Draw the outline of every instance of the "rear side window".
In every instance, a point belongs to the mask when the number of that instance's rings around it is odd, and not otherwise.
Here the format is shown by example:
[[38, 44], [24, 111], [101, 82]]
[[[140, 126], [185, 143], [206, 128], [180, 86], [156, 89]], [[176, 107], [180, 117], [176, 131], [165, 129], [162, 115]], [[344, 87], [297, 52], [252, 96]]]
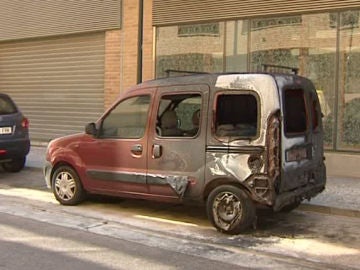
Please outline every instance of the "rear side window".
[[254, 95], [250, 94], [222, 94], [217, 96], [216, 106], [215, 135], [218, 137], [226, 137], [247, 138], [251, 138], [257, 136], [258, 123], [258, 119], [259, 105], [257, 99]]
[[6, 96], [0, 96], [0, 114], [4, 115], [5, 114], [12, 114], [17, 112], [16, 108], [13, 102]]
[[157, 117], [158, 121], [156, 130], [157, 134], [162, 137], [194, 137], [198, 134], [200, 126], [201, 114], [201, 105], [202, 99], [200, 94], [173, 94], [171, 95], [165, 95], [161, 98]]
[[284, 111], [285, 121], [284, 120], [285, 133], [288, 135], [301, 133], [305, 133], [307, 129], [307, 118], [305, 100], [304, 91], [301, 89], [290, 89], [285, 91], [284, 101], [284, 105], [285, 113]]

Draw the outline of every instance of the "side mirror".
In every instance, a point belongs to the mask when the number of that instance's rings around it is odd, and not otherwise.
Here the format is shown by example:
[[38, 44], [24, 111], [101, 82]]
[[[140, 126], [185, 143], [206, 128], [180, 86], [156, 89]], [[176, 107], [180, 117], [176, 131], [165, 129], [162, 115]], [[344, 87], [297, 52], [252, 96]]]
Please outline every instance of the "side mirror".
[[95, 123], [90, 123], [86, 125], [85, 128], [85, 132], [86, 134], [95, 136], [97, 133], [97, 129]]

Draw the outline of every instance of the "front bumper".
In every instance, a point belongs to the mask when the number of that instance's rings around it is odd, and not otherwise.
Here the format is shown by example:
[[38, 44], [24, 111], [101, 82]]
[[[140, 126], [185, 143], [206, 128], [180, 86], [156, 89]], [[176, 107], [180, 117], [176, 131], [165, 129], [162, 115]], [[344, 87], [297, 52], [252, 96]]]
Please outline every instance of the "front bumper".
[[44, 176], [47, 187], [47, 188], [51, 189], [51, 174], [53, 167], [51, 163], [47, 161], [46, 161], [44, 166], [43, 171]]

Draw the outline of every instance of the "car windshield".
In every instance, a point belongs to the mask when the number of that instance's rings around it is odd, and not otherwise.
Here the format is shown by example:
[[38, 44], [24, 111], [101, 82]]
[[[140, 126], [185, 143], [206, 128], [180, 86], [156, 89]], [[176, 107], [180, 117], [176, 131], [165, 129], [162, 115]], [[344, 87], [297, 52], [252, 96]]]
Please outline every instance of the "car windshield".
[[17, 112], [17, 110], [14, 104], [11, 100], [11, 99], [6, 96], [0, 96], [0, 113], [1, 115], [8, 114], [12, 114]]

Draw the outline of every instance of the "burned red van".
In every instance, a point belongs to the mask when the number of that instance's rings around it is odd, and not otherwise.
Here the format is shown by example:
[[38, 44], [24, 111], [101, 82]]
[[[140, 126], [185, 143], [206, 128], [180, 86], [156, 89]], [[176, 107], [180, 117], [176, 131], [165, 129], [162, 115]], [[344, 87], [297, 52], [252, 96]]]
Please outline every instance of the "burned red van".
[[254, 223], [257, 207], [267, 207], [276, 211], [295, 209], [304, 199], [310, 199], [325, 189], [326, 179], [323, 148], [323, 132], [320, 106], [314, 86], [310, 80], [297, 75], [262, 73], [235, 73], [231, 74], [200, 74], [154, 80], [137, 85], [122, 95], [104, 114], [97, 122], [88, 124], [84, 133], [58, 138], [49, 143], [46, 156], [47, 163], [44, 170], [47, 186], [52, 189], [57, 200], [63, 205], [74, 205], [80, 203], [89, 194], [98, 194], [172, 202], [205, 204], [209, 219], [218, 230], [230, 234], [240, 233]]

